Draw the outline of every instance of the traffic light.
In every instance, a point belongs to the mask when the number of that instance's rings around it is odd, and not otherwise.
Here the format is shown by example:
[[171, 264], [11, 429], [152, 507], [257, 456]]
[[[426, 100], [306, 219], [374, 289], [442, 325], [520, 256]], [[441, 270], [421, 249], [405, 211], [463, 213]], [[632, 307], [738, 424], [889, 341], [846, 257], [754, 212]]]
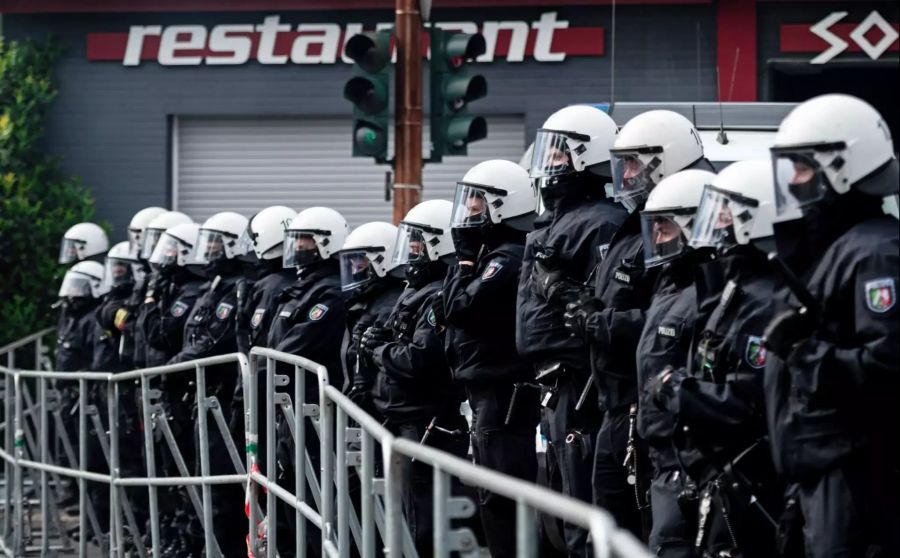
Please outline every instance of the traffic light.
[[390, 122], [389, 111], [390, 71], [392, 30], [356, 34], [348, 40], [345, 47], [345, 55], [354, 61], [353, 75], [344, 88], [344, 97], [354, 103], [353, 118], [353, 137], [352, 156], [374, 157], [378, 163], [384, 163], [387, 158], [388, 131]]
[[430, 113], [432, 152], [428, 162], [440, 162], [443, 155], [467, 155], [467, 144], [487, 137], [487, 123], [483, 117], [469, 115], [467, 109], [468, 103], [487, 95], [487, 83], [484, 77], [478, 74], [470, 74], [465, 67], [467, 62], [471, 62], [486, 51], [485, 38], [480, 34], [468, 34], [447, 32], [432, 26], [430, 30], [431, 55], [430, 66], [431, 105]]

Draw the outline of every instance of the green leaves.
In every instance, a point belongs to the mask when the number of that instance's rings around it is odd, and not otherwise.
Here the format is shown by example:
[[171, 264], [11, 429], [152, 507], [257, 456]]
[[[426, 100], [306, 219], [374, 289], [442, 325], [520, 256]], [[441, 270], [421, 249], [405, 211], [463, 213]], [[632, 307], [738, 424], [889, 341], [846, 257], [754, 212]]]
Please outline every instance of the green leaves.
[[93, 218], [93, 198], [77, 178], [63, 176], [56, 161], [40, 150], [39, 142], [43, 134], [47, 111], [56, 94], [52, 79], [53, 64], [60, 50], [52, 43], [36, 44], [30, 41], [22, 43], [0, 41], [0, 194], [0, 341], [2, 345], [52, 324], [55, 317], [50, 308], [65, 270], [57, 261], [60, 240], [70, 225]]

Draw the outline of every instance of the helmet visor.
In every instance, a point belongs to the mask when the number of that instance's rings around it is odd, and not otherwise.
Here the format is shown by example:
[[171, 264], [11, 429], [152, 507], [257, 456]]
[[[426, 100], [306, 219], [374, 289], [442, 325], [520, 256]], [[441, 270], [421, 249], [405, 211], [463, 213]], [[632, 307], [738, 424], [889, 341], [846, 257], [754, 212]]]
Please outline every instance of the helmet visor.
[[283, 265], [285, 268], [296, 267], [302, 267], [315, 262], [318, 256], [318, 247], [314, 235], [308, 232], [295, 230], [290, 230], [285, 232], [285, 238], [283, 246]]
[[75, 272], [67, 272], [59, 289], [58, 295], [60, 298], [67, 297], [93, 297], [93, 292], [91, 286], [91, 280], [98, 281], [100, 280], [83, 274]]
[[150, 258], [156, 245], [165, 230], [161, 229], [155, 229], [147, 228], [144, 232], [141, 245], [140, 258], [146, 260]]
[[572, 158], [568, 144], [568, 137], [565, 133], [542, 129], [537, 132], [532, 155], [532, 160], [529, 174], [531, 178], [540, 178], [560, 175], [573, 172]]
[[142, 246], [141, 240], [142, 238], [142, 229], [129, 229], [128, 232], [129, 252], [129, 256], [136, 259], [140, 254]]
[[256, 233], [253, 233], [249, 224], [248, 226], [241, 235], [238, 240], [238, 246], [241, 251], [241, 253], [248, 254], [255, 251], [255, 241]]
[[342, 286], [342, 290], [347, 291], [354, 289], [378, 278], [376, 268], [369, 256], [369, 251], [364, 249], [342, 252], [339, 255]]
[[111, 286], [115, 286], [134, 283], [135, 277], [132, 267], [133, 261], [122, 258], [113, 258], [107, 257], [105, 261], [105, 276], [107, 283]]
[[79, 240], [68, 238], [63, 238], [60, 251], [59, 259], [59, 263], [63, 264], [67, 264], [78, 261], [82, 259], [80, 255], [85, 243]]
[[779, 217], [790, 214], [795, 214], [807, 207], [823, 199], [834, 180], [841, 180], [843, 176], [842, 170], [846, 161], [843, 144], [830, 144], [821, 146], [785, 148], [772, 148], [772, 153], [776, 191], [776, 212]]
[[193, 248], [179, 239], [165, 232], [156, 245], [152, 254], [148, 261], [153, 265], [164, 267], [173, 266], [182, 266], [193, 259]]
[[490, 222], [489, 206], [485, 191], [475, 186], [463, 183], [458, 183], [454, 200], [454, 204], [451, 216], [451, 228], [478, 227]]
[[392, 257], [392, 262], [397, 265], [430, 261], [427, 249], [427, 241], [424, 230], [422, 228], [412, 224], [401, 222], [398, 231], [398, 235], [394, 253]]
[[737, 244], [734, 226], [734, 219], [735, 203], [726, 191], [707, 185], [696, 213], [690, 244], [694, 248], [707, 247], [725, 249]]
[[226, 237], [220, 232], [211, 230], [200, 229], [195, 254], [195, 262], [204, 265], [226, 257], [225, 248]]
[[631, 210], [639, 206], [646, 198], [656, 184], [658, 170], [662, 163], [662, 148], [651, 147], [629, 150], [615, 150], [610, 152], [613, 173], [613, 192], [615, 200], [621, 203]]
[[670, 212], [642, 212], [641, 219], [645, 265], [651, 267], [663, 264], [677, 258], [685, 252], [687, 244], [683, 231], [674, 214]]

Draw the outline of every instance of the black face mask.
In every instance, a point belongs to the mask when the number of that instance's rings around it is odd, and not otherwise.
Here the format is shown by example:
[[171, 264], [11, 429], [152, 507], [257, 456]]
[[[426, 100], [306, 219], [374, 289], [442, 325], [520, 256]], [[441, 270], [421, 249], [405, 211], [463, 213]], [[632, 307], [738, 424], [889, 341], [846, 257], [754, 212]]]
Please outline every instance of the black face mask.
[[311, 265], [321, 260], [318, 249], [312, 249], [310, 250], [298, 250], [295, 254], [296, 267], [303, 268]]
[[97, 304], [95, 299], [84, 297], [68, 297], [65, 303], [68, 310], [74, 314], [82, 314], [92, 309]]
[[569, 201], [580, 201], [586, 199], [602, 199], [606, 197], [604, 188], [605, 178], [587, 171], [576, 172], [540, 179], [539, 190], [544, 205], [549, 209], [553, 209]]
[[491, 225], [487, 224], [484, 225], [451, 229], [451, 236], [459, 256], [465, 254], [469, 255], [474, 259], [478, 257], [482, 249], [489, 241]]
[[420, 262], [414, 262], [407, 264], [405, 271], [406, 280], [412, 288], [418, 289], [434, 281], [442, 278], [446, 275], [447, 267], [443, 262], [422, 261]]
[[203, 274], [207, 279], [211, 280], [220, 275], [223, 276], [232, 276], [241, 274], [241, 263], [233, 259], [220, 258], [206, 264], [202, 268]]

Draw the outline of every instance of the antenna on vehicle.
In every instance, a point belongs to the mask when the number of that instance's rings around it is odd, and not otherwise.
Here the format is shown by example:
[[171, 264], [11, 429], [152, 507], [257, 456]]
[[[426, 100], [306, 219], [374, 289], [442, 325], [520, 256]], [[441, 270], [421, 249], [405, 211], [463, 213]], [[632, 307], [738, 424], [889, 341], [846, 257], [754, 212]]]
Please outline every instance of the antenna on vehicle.
[[[722, 106], [720, 80], [719, 68], [717, 64], [716, 74], [717, 72], [717, 86], [719, 89], [719, 95], [720, 129], [716, 138], [717, 142], [723, 145], [727, 145], [729, 141], [725, 130], [723, 110]], [[728, 101], [730, 102], [733, 97], [733, 90], [736, 79], [736, 74], [740, 52], [740, 47], [735, 49], [735, 56], [732, 68], [732, 74], [729, 88]]]
[[616, 25], [616, 0], [612, 0], [611, 7], [611, 66], [610, 89], [610, 113], [615, 102], [615, 47]]

